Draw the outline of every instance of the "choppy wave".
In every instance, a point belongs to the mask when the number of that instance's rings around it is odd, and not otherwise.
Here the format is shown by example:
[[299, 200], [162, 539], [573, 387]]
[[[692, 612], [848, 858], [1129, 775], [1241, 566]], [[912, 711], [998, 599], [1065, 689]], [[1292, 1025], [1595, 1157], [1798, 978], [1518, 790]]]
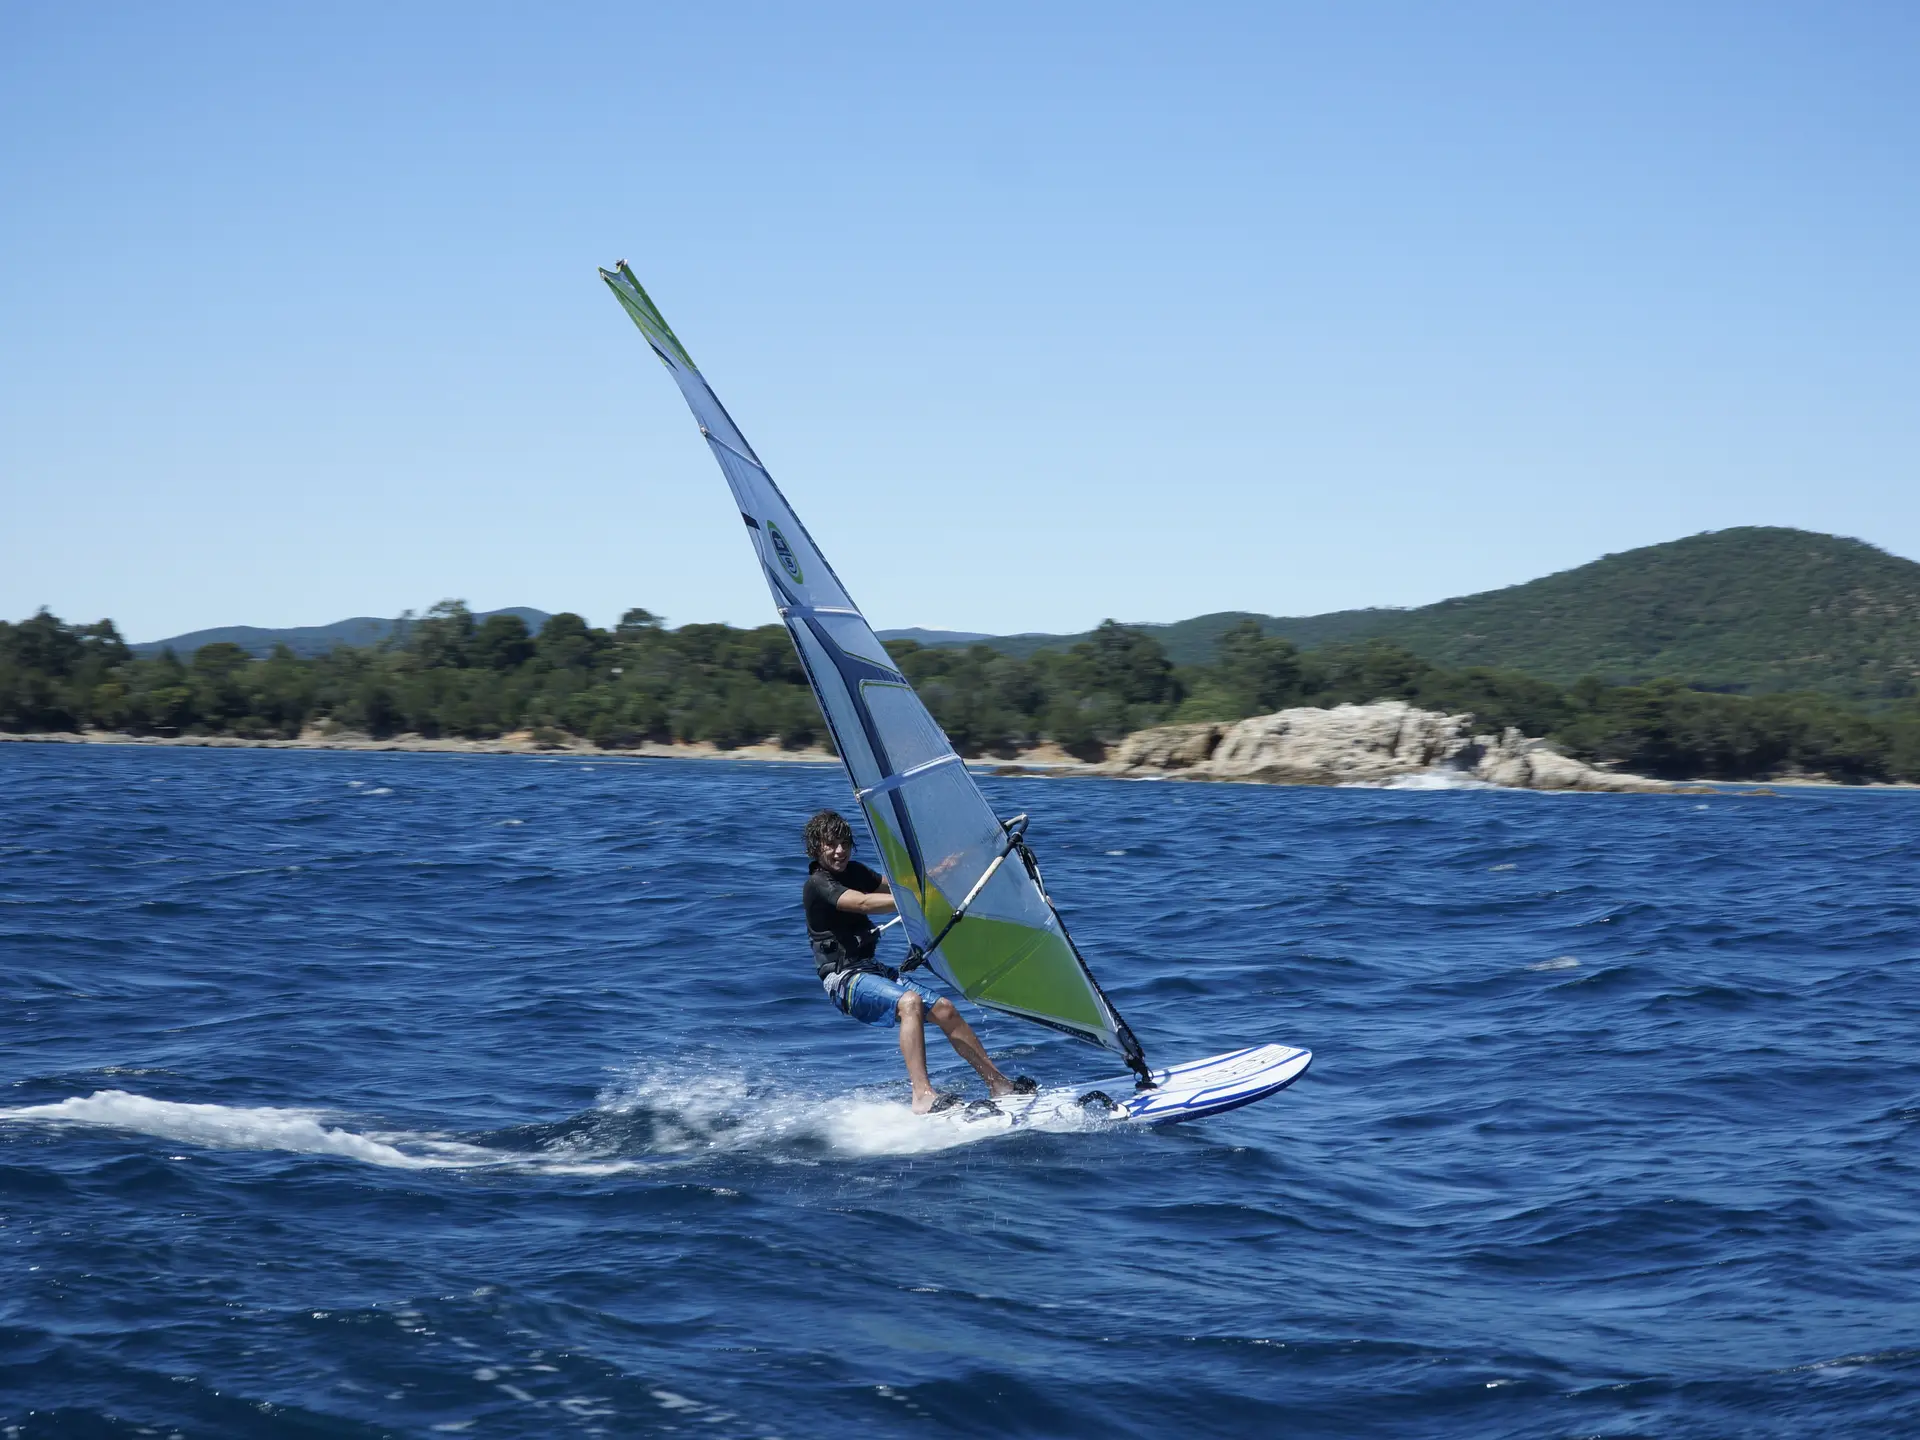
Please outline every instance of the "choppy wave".
[[[1905, 1158], [1920, 1131], [1919, 799], [1817, 790], [1777, 797], [1589, 796], [1573, 807], [1514, 792], [1216, 787], [984, 778], [1002, 812], [1026, 809], [1048, 882], [1111, 996], [1158, 1061], [1274, 1039], [1315, 1049], [1313, 1074], [1278, 1099], [1159, 1133], [1080, 1118], [1058, 1132], [912, 1118], [893, 1030], [851, 1024], [825, 1003], [798, 935], [796, 830], [815, 808], [845, 802], [838, 772], [818, 767], [209, 750], [0, 746], [9, 822], [1, 845], [0, 1428], [22, 1434], [863, 1434], [1432, 1436], [1920, 1434], [1920, 1366], [1902, 1257], [1920, 1247], [1920, 1182]], [[1008, 1019], [973, 1017], [1001, 1063], [1061, 1085], [1108, 1079], [1109, 1057]], [[972, 1071], [930, 1035], [936, 1083], [979, 1095]]]

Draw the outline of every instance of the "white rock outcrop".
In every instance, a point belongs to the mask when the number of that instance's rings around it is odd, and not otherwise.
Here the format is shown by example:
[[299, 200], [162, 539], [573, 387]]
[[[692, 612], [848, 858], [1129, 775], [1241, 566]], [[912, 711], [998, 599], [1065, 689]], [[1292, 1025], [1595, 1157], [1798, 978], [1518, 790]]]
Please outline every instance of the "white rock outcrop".
[[1131, 735], [1122, 741], [1105, 767], [1113, 773], [1187, 779], [1296, 784], [1379, 783], [1422, 774], [1452, 775], [1513, 788], [1595, 791], [1660, 791], [1674, 788], [1663, 782], [1600, 770], [1564, 756], [1511, 728], [1499, 735], [1473, 732], [1470, 717], [1421, 710], [1401, 701], [1388, 701], [1365, 705], [1289, 709], [1231, 724], [1195, 724], [1160, 727]]
[[1221, 738], [1230, 727], [1219, 723], [1201, 723], [1158, 727], [1130, 734], [1121, 741], [1110, 758], [1111, 763], [1125, 769], [1182, 770], [1206, 764], [1215, 752]]

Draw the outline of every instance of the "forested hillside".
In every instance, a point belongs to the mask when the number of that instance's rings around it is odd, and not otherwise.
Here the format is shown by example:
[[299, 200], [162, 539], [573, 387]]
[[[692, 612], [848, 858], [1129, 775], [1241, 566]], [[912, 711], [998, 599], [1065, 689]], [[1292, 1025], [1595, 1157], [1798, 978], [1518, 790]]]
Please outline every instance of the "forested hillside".
[[[670, 630], [646, 610], [632, 609], [612, 631], [589, 627], [577, 614], [552, 615], [536, 634], [514, 613], [479, 618], [447, 601], [385, 643], [305, 659], [284, 646], [259, 659], [229, 641], [207, 644], [190, 655], [133, 656], [110, 621], [71, 626], [45, 611], [18, 624], [0, 623], [0, 730], [27, 733], [99, 728], [136, 734], [297, 738], [310, 729], [485, 739], [528, 730], [543, 744], [577, 736], [614, 749], [646, 742], [708, 741], [727, 749], [772, 738], [793, 749], [830, 742], [784, 628], [689, 625]], [[1089, 758], [1132, 731], [1171, 721], [1230, 720], [1292, 706], [1398, 699], [1551, 738], [1573, 756], [1657, 777], [1747, 779], [1800, 770], [1848, 780], [1920, 779], [1920, 708], [1907, 701], [1870, 716], [1827, 696], [1702, 693], [1671, 680], [1615, 687], [1588, 677], [1566, 688], [1511, 670], [1442, 667], [1383, 640], [1304, 651], [1248, 618], [1222, 632], [1207, 664], [1176, 666], [1154, 636], [1109, 621], [1074, 646], [1019, 658], [979, 645], [954, 650], [895, 640], [888, 646], [962, 754], [1010, 756], [1046, 740]]]
[[[1872, 704], [1920, 695], [1920, 565], [1854, 540], [1783, 528], [1745, 526], [1628, 551], [1524, 584], [1406, 610], [1366, 609], [1295, 618], [1219, 613], [1166, 625], [1143, 626], [1178, 664], [1205, 663], [1220, 635], [1246, 619], [1305, 648], [1385, 639], [1443, 667], [1488, 666], [1515, 670], [1564, 685], [1589, 675], [1618, 684], [1674, 677], [1694, 686], [1751, 694], [1807, 690]], [[1085, 636], [1017, 635], [987, 641], [995, 649], [1022, 656], [1075, 644]]]
[[1588, 674], [1626, 681], [1673, 675], [1697, 686], [1752, 692], [1816, 690], [1866, 701], [1901, 699], [1920, 693], [1920, 565], [1858, 541], [1789, 529], [1751, 527], [1704, 534], [1609, 556], [1582, 567], [1526, 584], [1385, 616], [1374, 631], [1441, 665], [1489, 665], [1515, 668], [1566, 684]]

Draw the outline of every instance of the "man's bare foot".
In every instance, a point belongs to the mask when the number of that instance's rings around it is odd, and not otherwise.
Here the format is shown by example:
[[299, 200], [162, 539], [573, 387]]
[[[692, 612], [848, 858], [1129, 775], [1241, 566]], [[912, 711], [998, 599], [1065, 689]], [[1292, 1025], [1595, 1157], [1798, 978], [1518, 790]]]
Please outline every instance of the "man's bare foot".
[[1026, 1076], [1020, 1076], [1010, 1080], [1002, 1074], [997, 1074], [996, 1078], [988, 1082], [991, 1095], [996, 1098], [1019, 1094], [1033, 1094], [1038, 1088], [1036, 1082]]
[[916, 1089], [913, 1094], [912, 1109], [916, 1115], [924, 1115], [931, 1111], [937, 1097], [936, 1092], [930, 1087], [923, 1090]]

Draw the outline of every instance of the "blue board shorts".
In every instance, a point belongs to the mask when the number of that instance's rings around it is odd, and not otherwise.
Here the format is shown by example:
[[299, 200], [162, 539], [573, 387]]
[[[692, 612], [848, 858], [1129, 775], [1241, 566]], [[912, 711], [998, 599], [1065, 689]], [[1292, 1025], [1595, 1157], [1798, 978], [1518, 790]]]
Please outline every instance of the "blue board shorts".
[[928, 1012], [940, 997], [911, 981], [891, 980], [882, 974], [863, 972], [855, 975], [838, 994], [830, 980], [827, 985], [829, 995], [843, 1012], [863, 1023], [877, 1025], [898, 1024], [897, 1004], [901, 997], [910, 992], [918, 994]]

